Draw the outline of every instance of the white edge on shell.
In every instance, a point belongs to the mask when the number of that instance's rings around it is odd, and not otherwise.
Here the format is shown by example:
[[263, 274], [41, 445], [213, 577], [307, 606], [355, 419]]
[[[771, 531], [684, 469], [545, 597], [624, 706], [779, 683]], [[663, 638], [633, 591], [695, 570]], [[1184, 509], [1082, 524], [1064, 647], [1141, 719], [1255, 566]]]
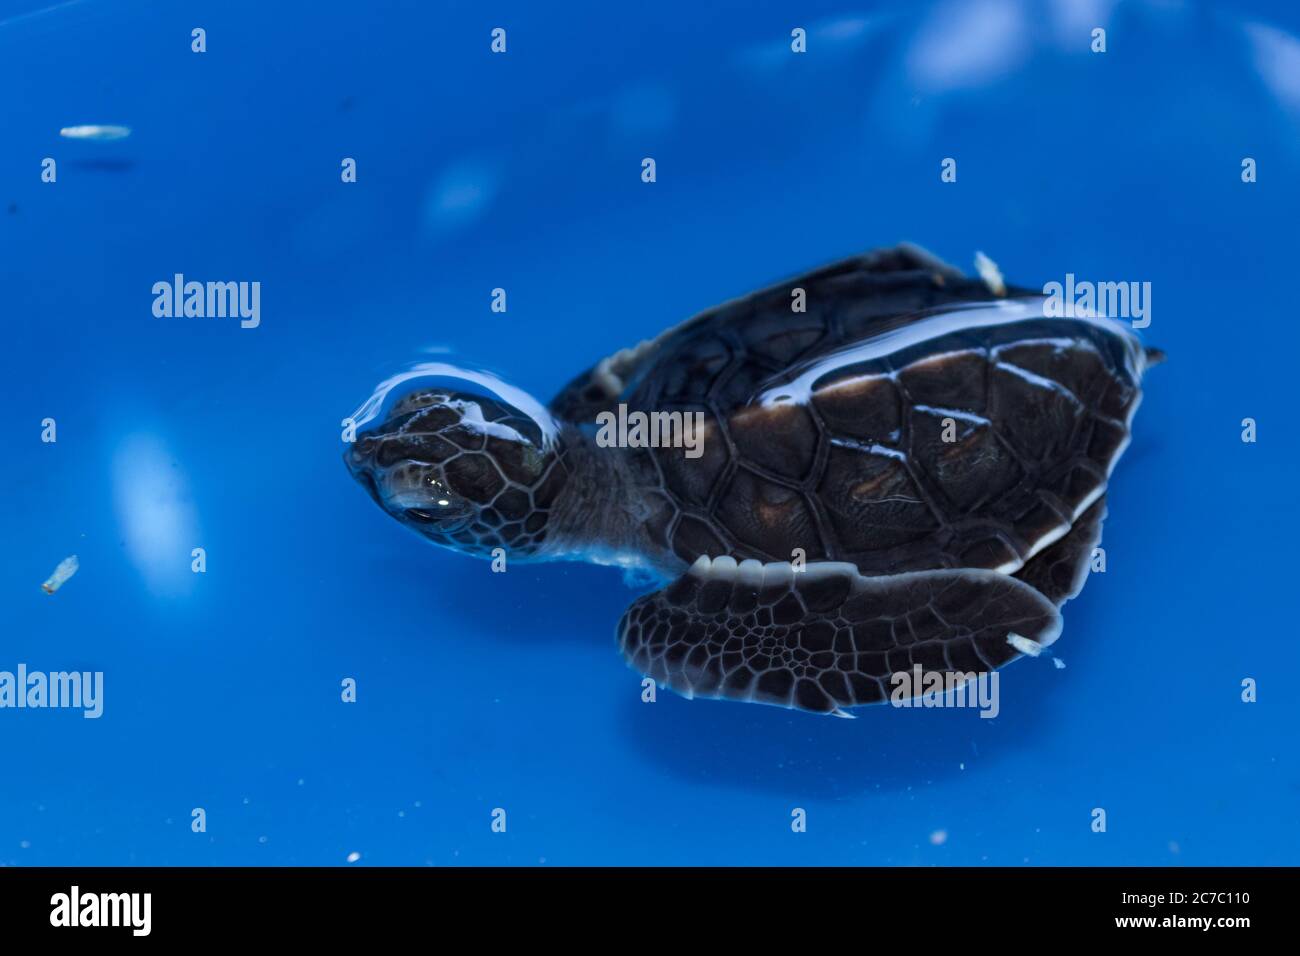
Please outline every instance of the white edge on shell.
[[[792, 381], [767, 388], [756, 399], [757, 403], [768, 405], [794, 402], [808, 404], [815, 381], [838, 368], [883, 357], [958, 331], [1046, 319], [1045, 297], [1036, 296], [1019, 299], [1000, 300], [949, 307], [886, 333], [828, 354], [816, 360]], [[1075, 314], [1073, 320], [1093, 325], [1112, 335], [1118, 335], [1125, 343], [1134, 382], [1139, 381], [1146, 365], [1145, 353], [1137, 336], [1120, 322], [1106, 317]]]

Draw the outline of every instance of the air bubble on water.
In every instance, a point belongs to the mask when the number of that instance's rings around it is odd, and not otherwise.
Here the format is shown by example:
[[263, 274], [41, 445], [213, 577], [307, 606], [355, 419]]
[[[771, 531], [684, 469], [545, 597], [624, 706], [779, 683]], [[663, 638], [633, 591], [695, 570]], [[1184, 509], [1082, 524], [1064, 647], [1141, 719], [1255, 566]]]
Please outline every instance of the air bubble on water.
[[353, 851], [347, 855], [346, 860], [349, 863], [354, 863], [358, 862], [361, 858], [361, 854], [357, 851]]
[[388, 411], [404, 397], [414, 391], [439, 389], [471, 396], [477, 395], [487, 397], [516, 409], [534, 423], [541, 434], [543, 447], [550, 448], [558, 437], [558, 427], [548, 410], [532, 396], [487, 371], [462, 367], [440, 362], [419, 362], [411, 365], [377, 385], [371, 395], [349, 416], [358, 431], [375, 420], [383, 421]]

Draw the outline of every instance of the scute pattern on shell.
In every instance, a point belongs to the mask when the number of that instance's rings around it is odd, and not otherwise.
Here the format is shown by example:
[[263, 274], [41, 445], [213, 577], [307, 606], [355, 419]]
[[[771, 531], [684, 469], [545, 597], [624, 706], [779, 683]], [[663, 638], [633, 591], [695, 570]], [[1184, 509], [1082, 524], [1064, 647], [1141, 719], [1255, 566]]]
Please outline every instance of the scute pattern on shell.
[[[793, 548], [801, 548], [808, 559], [848, 560], [868, 574], [949, 567], [1016, 568], [1049, 536], [1060, 534], [1104, 490], [1111, 465], [1128, 440], [1128, 421], [1140, 394], [1136, 386], [1088, 335], [1103, 333], [1045, 323], [1042, 329], [990, 329], [978, 346], [969, 337], [917, 355], [843, 369], [816, 383], [808, 403], [728, 406], [706, 387], [698, 401], [686, 402], [674, 395], [647, 397], [647, 405], [702, 412], [706, 423], [700, 459], [690, 459], [678, 448], [647, 449], [638, 455], [644, 480], [663, 485], [653, 525], [663, 537], [660, 543], [688, 564], [700, 555], [789, 561]], [[1000, 344], [999, 336], [1035, 335]]]
[[[921, 250], [903, 246], [849, 259], [717, 307], [603, 364], [605, 374], [581, 377], [558, 395], [551, 408], [575, 422], [624, 402], [629, 411], [703, 413], [702, 457], [689, 459], [679, 447], [633, 451], [630, 466], [645, 495], [651, 543], [687, 566], [701, 555], [783, 561], [799, 548], [808, 560], [844, 560], [869, 574], [961, 567], [1013, 570], [1071, 524], [1080, 511], [1104, 492], [1109, 470], [1129, 439], [1128, 424], [1141, 394], [1131, 368], [1133, 341], [1086, 319], [1041, 319], [937, 332], [934, 337], [861, 362], [852, 361], [851, 352], [948, 312], [995, 299], [983, 282], [967, 279]], [[807, 394], [791, 394], [788, 401], [769, 400], [803, 373], [847, 352], [851, 355], [818, 379]], [[807, 312], [790, 311], [794, 289], [805, 290]], [[1003, 303], [1033, 294], [1013, 287]]]

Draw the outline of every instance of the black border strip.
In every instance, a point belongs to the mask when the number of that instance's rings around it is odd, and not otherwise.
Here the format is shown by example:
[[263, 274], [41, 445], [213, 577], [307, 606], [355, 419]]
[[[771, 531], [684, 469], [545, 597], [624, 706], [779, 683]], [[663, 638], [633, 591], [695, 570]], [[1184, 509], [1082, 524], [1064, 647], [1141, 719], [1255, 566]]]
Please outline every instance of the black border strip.
[[[436, 931], [447, 941], [465, 931], [503, 935], [532, 932], [535, 946], [561, 924], [580, 934], [600, 937], [611, 924], [664, 942], [665, 938], [770, 943], [769, 933], [797, 931], [813, 946], [839, 939], [862, 947], [888, 929], [914, 934], [917, 943], [959, 939], [963, 930], [997, 930], [1001, 939], [1072, 938], [1075, 934], [1200, 935], [1225, 941], [1256, 929], [1288, 930], [1294, 923], [1300, 870], [1289, 868], [807, 868], [59, 868], [0, 869], [0, 917], [6, 942], [32, 935], [55, 938], [73, 933], [83, 942], [132, 937], [130, 928], [51, 927], [52, 897], [76, 885], [81, 893], [150, 893], [150, 938], [174, 941], [322, 940], [373, 939]], [[1185, 921], [1247, 918], [1249, 926], [1190, 926]], [[1154, 919], [1154, 926], [1117, 925], [1124, 918]], [[809, 930], [826, 936], [819, 942], [806, 937]]]

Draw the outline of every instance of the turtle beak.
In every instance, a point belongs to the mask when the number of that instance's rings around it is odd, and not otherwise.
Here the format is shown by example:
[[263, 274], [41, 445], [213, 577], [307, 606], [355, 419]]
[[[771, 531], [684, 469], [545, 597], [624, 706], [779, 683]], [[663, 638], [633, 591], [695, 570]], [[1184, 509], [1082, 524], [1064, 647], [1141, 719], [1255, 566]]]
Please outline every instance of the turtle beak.
[[354, 474], [361, 469], [368, 468], [373, 460], [375, 449], [378, 443], [373, 436], [365, 435], [352, 442], [348, 443], [344, 453], [344, 460], [350, 471]]

